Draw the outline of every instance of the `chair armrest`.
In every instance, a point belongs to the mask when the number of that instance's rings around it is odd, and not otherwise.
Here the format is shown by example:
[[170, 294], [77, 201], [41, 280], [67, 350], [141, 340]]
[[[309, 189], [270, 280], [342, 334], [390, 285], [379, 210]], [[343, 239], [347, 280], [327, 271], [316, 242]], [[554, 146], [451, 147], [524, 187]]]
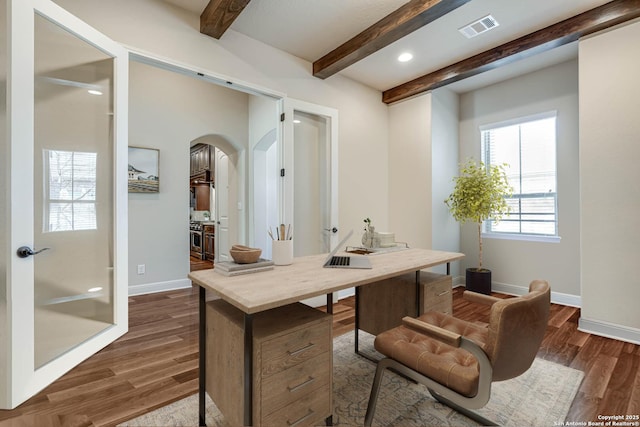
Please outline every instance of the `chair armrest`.
[[404, 325], [410, 328], [418, 331], [454, 347], [460, 347], [462, 335], [453, 332], [422, 321], [417, 319], [406, 316], [402, 320]]
[[475, 292], [466, 290], [463, 294], [463, 298], [468, 301], [482, 304], [491, 306], [502, 299], [488, 295], [482, 294]]

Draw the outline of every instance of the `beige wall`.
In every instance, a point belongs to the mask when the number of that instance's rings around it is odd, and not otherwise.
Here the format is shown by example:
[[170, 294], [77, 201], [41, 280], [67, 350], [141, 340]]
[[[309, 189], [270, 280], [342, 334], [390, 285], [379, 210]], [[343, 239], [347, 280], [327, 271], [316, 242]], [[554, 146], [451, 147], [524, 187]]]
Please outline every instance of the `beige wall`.
[[[558, 226], [561, 239], [559, 243], [489, 239], [483, 239], [483, 262], [492, 271], [493, 289], [517, 294], [525, 292], [530, 281], [537, 278], [550, 280], [554, 301], [578, 305], [580, 292], [580, 222], [578, 147], [578, 78], [577, 61], [570, 61], [465, 94], [460, 97], [460, 162], [472, 157], [480, 160], [480, 139], [479, 126], [553, 110], [557, 112]], [[467, 255], [462, 264], [463, 269], [476, 266], [478, 254], [477, 229], [473, 223], [462, 226], [461, 251]]]
[[[129, 286], [136, 286], [152, 284], [167, 288], [183, 286], [189, 271], [189, 169], [190, 141], [206, 135], [215, 135], [240, 148], [246, 148], [248, 136], [248, 116], [249, 95], [190, 77], [132, 61], [130, 65], [130, 96], [129, 145], [158, 148], [160, 152], [160, 192], [156, 194], [129, 194]], [[241, 195], [233, 179], [230, 183], [229, 204], [233, 208]], [[238, 230], [238, 211], [231, 209], [230, 230]], [[140, 263], [146, 265], [146, 274], [137, 275], [137, 267]], [[233, 177], [235, 165], [232, 160], [229, 166]], [[237, 236], [232, 234], [230, 241], [236, 242]]]
[[637, 46], [640, 35], [640, 21], [583, 39], [579, 44], [580, 84], [580, 129], [581, 221], [582, 243], [581, 247], [582, 309], [581, 328], [607, 335], [625, 336], [630, 340], [640, 343], [640, 313], [637, 308], [640, 297], [640, 281], [636, 267], [640, 258], [640, 215], [638, 210], [640, 174], [638, 163], [640, 156], [640, 86], [637, 73], [640, 68], [640, 51]]
[[[310, 63], [282, 52], [231, 30], [219, 41], [199, 33], [199, 17], [165, 3], [152, 0], [115, 0], [107, 2], [99, 0], [58, 0], [58, 4], [115, 40], [137, 50], [183, 64], [188, 68], [216, 75], [239, 84], [248, 82], [252, 87], [263, 88], [309, 102], [340, 110], [339, 131], [339, 220], [341, 228], [359, 230], [364, 216], [374, 216], [382, 229], [388, 224], [387, 188], [388, 165], [387, 158], [388, 115], [379, 92], [341, 76], [323, 80], [312, 77]], [[153, 231], [143, 232], [130, 223], [130, 284], [161, 283], [184, 279], [188, 268], [182, 256], [176, 256], [188, 243], [181, 231], [162, 232], [164, 225], [186, 220], [187, 216], [171, 210], [166, 213], [148, 195], [146, 199], [130, 199], [130, 220], [145, 219]], [[187, 171], [176, 148], [167, 148], [161, 152], [161, 176], [176, 177], [176, 184]], [[190, 131], [196, 137], [202, 134], [203, 125], [186, 112], [190, 110], [189, 104], [202, 94], [191, 91], [187, 101], [174, 104], [171, 110], [175, 117], [187, 118], [177, 120], [177, 127], [185, 131], [188, 121], [197, 125]], [[140, 99], [130, 107], [130, 121], [132, 144], [146, 132], [145, 128], [162, 124], [154, 120], [142, 120], [140, 108], [146, 108]], [[207, 118], [221, 117], [234, 111], [235, 103], [222, 103], [221, 108]], [[143, 279], [136, 274], [136, 264], [147, 264], [147, 273]], [[165, 242], [146, 256], [144, 250], [161, 240]], [[135, 79], [130, 82], [132, 96], [136, 97], [138, 83]], [[206, 127], [213, 134], [221, 131], [210, 122]], [[177, 129], [166, 129], [165, 136], [170, 137]], [[159, 271], [149, 268], [149, 263], [157, 263]], [[240, 176], [238, 185], [243, 185], [247, 177]], [[355, 233], [352, 244], [360, 240], [360, 236]], [[172, 88], [167, 85], [162, 89], [173, 93]], [[189, 203], [185, 192], [185, 207]]]
[[[388, 231], [394, 232], [397, 241], [406, 242], [413, 247], [452, 251], [458, 252], [460, 247], [460, 233], [458, 224], [452, 219], [444, 202], [452, 188], [452, 178], [457, 174], [458, 144], [458, 95], [446, 89], [439, 90], [391, 105], [389, 109], [390, 132], [389, 153], [389, 198], [390, 226]], [[459, 262], [452, 264], [451, 275], [459, 276]], [[442, 266], [433, 270], [443, 273], [446, 271], [446, 267]], [[385, 231], [378, 227], [377, 231]]]
[[[441, 88], [432, 92], [432, 145], [431, 149], [432, 157], [431, 173], [432, 177], [432, 249], [460, 252], [460, 226], [452, 217], [444, 201], [452, 191], [454, 187], [453, 179], [458, 173], [459, 141], [459, 95], [445, 88]], [[452, 263], [450, 272], [456, 279], [460, 274], [460, 262]], [[446, 266], [434, 268], [435, 272], [446, 273]]]
[[387, 230], [375, 221], [376, 231], [390, 231], [395, 233], [396, 241], [407, 242], [409, 246], [430, 249], [432, 244], [432, 222], [431, 129], [432, 95], [428, 93], [393, 105], [389, 107], [390, 130], [389, 135], [389, 198], [390, 226]]
[[[312, 64], [230, 30], [219, 41], [199, 33], [199, 17], [168, 4], [154, 0], [82, 0], [56, 0], [58, 4], [117, 41], [134, 48], [225, 77], [239, 84], [249, 82], [252, 86], [267, 88], [294, 98], [339, 110], [339, 222], [342, 229], [361, 230], [362, 217], [374, 217], [382, 229], [388, 226], [388, 161], [388, 123], [387, 106], [381, 102], [381, 93], [338, 74], [324, 81], [311, 75]], [[354, 235], [352, 244], [360, 240], [360, 235]]]

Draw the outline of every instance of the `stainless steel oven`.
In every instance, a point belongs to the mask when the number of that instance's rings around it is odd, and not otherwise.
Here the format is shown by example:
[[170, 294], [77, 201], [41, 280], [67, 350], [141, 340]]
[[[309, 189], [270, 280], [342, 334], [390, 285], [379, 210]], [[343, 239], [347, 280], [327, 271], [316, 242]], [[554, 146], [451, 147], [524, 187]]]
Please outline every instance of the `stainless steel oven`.
[[191, 222], [190, 227], [190, 255], [199, 259], [204, 259], [204, 245], [203, 232], [200, 223]]

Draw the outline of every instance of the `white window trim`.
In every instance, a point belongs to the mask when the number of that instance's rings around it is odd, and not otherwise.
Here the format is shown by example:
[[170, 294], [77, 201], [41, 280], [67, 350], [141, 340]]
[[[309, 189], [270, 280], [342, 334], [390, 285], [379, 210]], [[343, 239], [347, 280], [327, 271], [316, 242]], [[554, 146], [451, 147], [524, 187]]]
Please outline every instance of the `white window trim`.
[[553, 117], [557, 117], [558, 113], [557, 110], [551, 110], [541, 113], [539, 113], [526, 116], [512, 118], [507, 120], [480, 125], [479, 128], [480, 132], [488, 130], [510, 126], [529, 122], [534, 121], [541, 120]]
[[[560, 243], [561, 238], [557, 228], [559, 227], [559, 212], [556, 210], [556, 235], [541, 235], [514, 233], [507, 233], [485, 232], [483, 223], [481, 234], [482, 238], [501, 240], [524, 241], [555, 243]], [[553, 117], [557, 120], [558, 110], [555, 109], [544, 112], [525, 116], [516, 117], [502, 121], [484, 124], [479, 126], [480, 135], [484, 131], [534, 121], [541, 120]], [[556, 162], [556, 181], [558, 172]], [[558, 196], [558, 188], [556, 188], [556, 199]], [[556, 151], [557, 149], [557, 135], [556, 137]]]
[[526, 241], [537, 242], [556, 243], [560, 243], [561, 239], [559, 235], [554, 236], [548, 235], [517, 234], [513, 233], [488, 233], [482, 232], [482, 238], [501, 240]]

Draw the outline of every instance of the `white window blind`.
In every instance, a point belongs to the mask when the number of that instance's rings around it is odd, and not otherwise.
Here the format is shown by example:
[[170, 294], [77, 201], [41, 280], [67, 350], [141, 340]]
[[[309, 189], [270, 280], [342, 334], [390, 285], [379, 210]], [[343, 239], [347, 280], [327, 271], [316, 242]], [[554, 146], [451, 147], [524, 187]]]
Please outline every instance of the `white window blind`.
[[558, 235], [557, 220], [556, 137], [556, 113], [553, 112], [494, 125], [481, 127], [481, 134], [483, 161], [487, 164], [508, 164], [506, 170], [509, 183], [513, 188], [513, 195], [506, 200], [511, 207], [511, 213], [498, 223], [494, 221], [485, 221], [484, 232], [497, 233], [554, 236]]
[[96, 212], [96, 168], [97, 154], [89, 152], [80, 152], [45, 150], [45, 164], [47, 180], [47, 198], [45, 215], [47, 232], [89, 230], [97, 229]]

